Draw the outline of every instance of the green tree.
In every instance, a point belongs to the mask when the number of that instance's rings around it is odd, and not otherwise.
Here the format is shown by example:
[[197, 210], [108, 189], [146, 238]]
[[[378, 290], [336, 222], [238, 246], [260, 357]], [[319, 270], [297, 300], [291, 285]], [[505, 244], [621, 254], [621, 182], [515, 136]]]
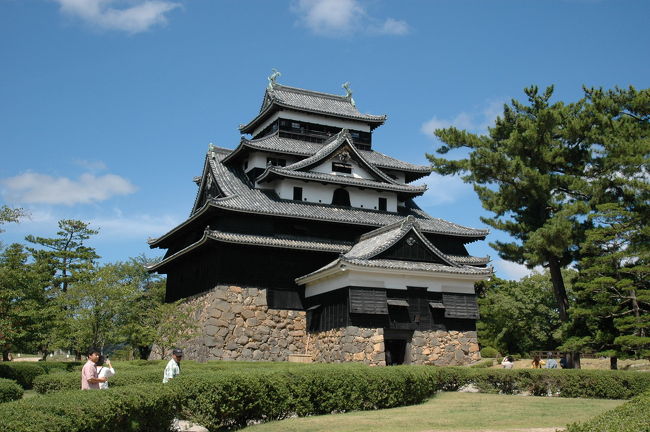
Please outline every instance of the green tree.
[[[5, 205], [1, 205], [0, 208], [0, 233], [4, 232], [4, 229], [1, 228], [4, 223], [9, 223], [13, 222], [15, 223], [19, 222], [21, 218], [28, 216], [27, 212], [21, 208], [12, 208]], [[0, 241], [0, 248], [2, 248], [2, 244]]]
[[72, 283], [62, 297], [65, 313], [65, 341], [77, 352], [82, 352], [89, 347], [105, 348], [105, 346], [121, 342], [120, 328], [123, 322], [129, 304], [133, 299], [133, 288], [121, 278], [118, 265], [109, 264], [99, 268], [83, 279]]
[[495, 214], [493, 218], [481, 217], [483, 222], [512, 236], [517, 241], [489, 243], [503, 259], [526, 265], [530, 268], [541, 265], [549, 269], [560, 319], [567, 322], [568, 298], [561, 270], [577, 258], [578, 246], [587, 226], [584, 216], [588, 211], [585, 174], [590, 166], [592, 157], [590, 142], [585, 139], [585, 117], [580, 115], [584, 108], [583, 101], [573, 104], [549, 103], [554, 87], [548, 87], [541, 95], [535, 86], [523, 90], [528, 98], [527, 106], [515, 100], [504, 106], [504, 111], [486, 137], [453, 128], [435, 130], [435, 134], [444, 144], [437, 149], [438, 154], [446, 154], [451, 150], [464, 148], [469, 151], [466, 157], [454, 160], [427, 154], [434, 171], [443, 175], [461, 174], [464, 181], [473, 185], [484, 208]]
[[44, 296], [44, 288], [47, 284], [50, 277], [49, 268], [41, 265], [37, 262], [29, 262], [29, 255], [23, 245], [15, 243], [9, 246], [0, 255], [0, 343], [2, 347], [3, 359], [7, 360], [9, 352], [13, 350], [18, 350], [30, 352], [39, 350], [43, 344], [43, 340], [51, 333], [51, 327], [56, 310], [50, 303], [50, 299]]
[[154, 339], [154, 344], [158, 347], [162, 359], [170, 353], [172, 348], [179, 346], [195, 337], [199, 328], [196, 317], [198, 309], [198, 305], [191, 305], [180, 301], [172, 303], [166, 303], [160, 304], [153, 315], [155, 320], [152, 324], [156, 325], [156, 331]]
[[40, 248], [28, 248], [35, 259], [39, 259], [49, 262], [54, 272], [52, 283], [53, 287], [59, 288], [61, 292], [66, 292], [69, 284], [82, 278], [83, 273], [90, 271], [95, 267], [95, 261], [99, 258], [94, 248], [86, 246], [86, 241], [99, 232], [89, 228], [89, 224], [78, 220], [60, 220], [58, 224], [59, 230], [55, 238], [48, 238], [29, 235], [25, 239], [30, 243], [40, 246]]
[[[480, 319], [477, 323], [477, 329], [480, 343], [484, 346], [491, 346], [498, 349], [503, 354], [526, 354], [534, 350], [554, 350], [560, 342], [560, 327], [561, 323], [555, 301], [549, 275], [545, 273], [532, 275], [524, 278], [520, 281], [509, 281], [497, 278], [486, 281], [479, 282], [477, 286]], [[567, 274], [571, 270], [565, 270], [565, 279]]]
[[617, 358], [621, 356], [650, 356], [650, 228], [647, 224], [647, 219], [638, 214], [624, 210], [617, 204], [606, 204], [598, 207], [599, 212], [591, 216], [597, 226], [588, 231], [586, 240], [583, 245], [583, 258], [580, 262], [580, 273], [576, 286], [576, 304], [571, 309], [572, 323], [571, 331], [572, 337], [566, 343], [578, 348], [588, 348], [611, 357], [611, 368], [617, 369]]
[[164, 303], [165, 287], [165, 280], [158, 275], [149, 273], [145, 267], [157, 261], [150, 260], [143, 255], [119, 264], [117, 268], [123, 280], [128, 283], [132, 292], [120, 331], [124, 340], [141, 359], [148, 359], [156, 336], [159, 319], [157, 315], [159, 306]]
[[648, 224], [650, 211], [650, 89], [637, 91], [632, 87], [626, 89], [617, 88], [613, 90], [586, 89], [587, 110], [583, 113], [591, 126], [588, 139], [595, 144], [593, 148], [594, 158], [591, 170], [590, 186], [594, 211], [590, 218], [594, 226], [587, 232], [585, 241], [582, 245], [582, 258], [580, 262], [580, 277], [576, 286], [577, 302], [571, 313], [573, 319], [568, 331], [569, 338], [564, 345], [581, 349], [588, 348], [611, 356], [611, 368], [617, 368], [617, 356], [645, 355], [649, 352], [648, 327], [648, 250], [650, 243]]
[[[47, 238], [30, 235], [26, 236], [27, 241], [39, 247], [27, 247], [34, 261], [41, 267], [49, 268], [50, 280], [41, 293], [41, 300], [47, 304], [48, 318], [49, 330], [43, 328], [40, 349], [45, 359], [49, 351], [56, 347], [71, 349], [70, 343], [65, 342], [69, 335], [65, 325], [66, 321], [65, 311], [67, 306], [62, 295], [66, 293], [70, 284], [88, 279], [95, 267], [96, 261], [99, 257], [93, 248], [86, 245], [87, 240], [99, 232], [89, 228], [89, 224], [78, 220], [60, 220], [58, 224], [59, 230], [55, 238]], [[81, 359], [81, 352], [77, 350], [76, 355], [77, 359]]]

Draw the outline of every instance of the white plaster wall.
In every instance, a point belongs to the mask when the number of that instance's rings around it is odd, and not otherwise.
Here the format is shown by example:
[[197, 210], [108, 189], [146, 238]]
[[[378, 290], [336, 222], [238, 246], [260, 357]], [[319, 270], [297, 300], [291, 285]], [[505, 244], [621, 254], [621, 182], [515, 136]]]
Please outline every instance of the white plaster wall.
[[367, 132], [370, 132], [370, 126], [364, 122], [351, 120], [339, 119], [313, 114], [284, 110], [280, 110], [274, 114], [262, 123], [254, 130], [252, 135], [255, 136], [280, 117], [281, 118], [319, 124], [340, 128], [344, 128]]
[[[335, 185], [325, 185], [315, 182], [305, 182], [301, 180], [286, 179], [261, 184], [260, 187], [274, 190], [283, 199], [293, 199], [293, 187], [299, 187], [303, 188], [303, 201], [316, 203], [331, 204], [334, 191], [341, 186]], [[367, 189], [361, 189], [353, 187], [344, 187], [349, 193], [352, 207], [374, 210], [378, 209], [378, 198], [381, 197], [387, 198], [387, 211], [397, 212], [397, 201], [396, 194], [386, 193], [380, 193], [376, 191]]]
[[267, 158], [271, 157], [273, 158], [286, 159], [286, 165], [294, 164], [299, 159], [290, 155], [280, 155], [275, 153], [263, 152], [250, 152], [248, 159], [248, 167], [246, 171], [248, 171], [254, 167], [265, 168], [267, 167]]
[[316, 166], [311, 169], [311, 171], [324, 173], [351, 177], [365, 179], [375, 179], [375, 176], [368, 171], [364, 168], [359, 165], [356, 161], [352, 160], [348, 163], [352, 166], [352, 173], [350, 174], [341, 173], [332, 171], [332, 162], [338, 162], [334, 159], [329, 159], [321, 164]]
[[349, 286], [359, 286], [373, 288], [397, 289], [406, 290], [408, 286], [417, 287], [426, 287], [428, 291], [453, 293], [474, 294], [474, 281], [482, 279], [475, 276], [471, 279], [466, 279], [456, 276], [442, 277], [441, 275], [404, 273], [400, 274], [383, 272], [363, 272], [355, 269], [338, 272], [330, 277], [307, 284], [305, 288], [305, 296], [310, 297]]

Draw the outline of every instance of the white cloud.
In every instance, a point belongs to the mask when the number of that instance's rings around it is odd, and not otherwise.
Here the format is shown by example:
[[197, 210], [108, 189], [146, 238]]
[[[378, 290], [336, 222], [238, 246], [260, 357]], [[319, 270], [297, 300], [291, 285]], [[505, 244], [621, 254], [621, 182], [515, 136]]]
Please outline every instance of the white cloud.
[[102, 236], [113, 240], [130, 239], [135, 239], [159, 236], [167, 232], [180, 223], [179, 219], [170, 215], [160, 215], [154, 216], [146, 214], [138, 214], [130, 216], [123, 215], [121, 211], [115, 211], [115, 217], [111, 217], [97, 218], [92, 220], [92, 225], [99, 228]]
[[494, 260], [494, 266], [498, 277], [509, 280], [514, 280], [518, 281], [527, 276], [537, 273], [542, 273], [544, 269], [540, 266], [530, 269], [523, 265], [501, 259]]
[[435, 116], [421, 126], [421, 130], [425, 135], [432, 136], [435, 129], [447, 128], [453, 126], [459, 129], [466, 129], [473, 130], [475, 127], [471, 115], [464, 112], [462, 112], [454, 118], [450, 120], [445, 119], [441, 119]]
[[434, 173], [427, 178], [427, 184], [428, 188], [422, 197], [418, 202], [425, 206], [448, 204], [457, 201], [466, 195], [471, 194], [473, 190], [471, 185], [464, 183], [459, 176], [444, 176]]
[[55, 0], [60, 6], [60, 10], [66, 14], [78, 18], [91, 25], [106, 29], [123, 31], [133, 34], [145, 31], [153, 26], [164, 24], [168, 21], [165, 14], [181, 6], [179, 3], [159, 0], [132, 0], [126, 3], [126, 6], [119, 7], [125, 1], [117, 0]]
[[370, 16], [359, 0], [298, 0], [293, 2], [292, 11], [299, 16], [299, 22], [316, 34], [324, 36], [340, 36], [355, 33], [398, 35], [403, 35], [409, 33], [409, 25], [404, 21], [388, 17], [384, 22]]
[[421, 125], [421, 132], [430, 137], [434, 137], [433, 132], [436, 129], [447, 128], [452, 126], [461, 129], [467, 130], [474, 133], [485, 134], [489, 126], [493, 126], [497, 116], [503, 113], [503, 102], [499, 100], [493, 100], [486, 102], [485, 106], [469, 112], [465, 111], [461, 112], [451, 119], [443, 119], [435, 116]]
[[98, 176], [87, 173], [81, 175], [77, 181], [64, 177], [53, 177], [48, 175], [31, 172], [23, 174], [0, 181], [3, 188], [2, 193], [12, 201], [20, 203], [43, 204], [59, 204], [70, 205], [103, 201], [115, 195], [126, 195], [135, 192], [136, 187], [127, 180], [117, 175], [109, 174]]
[[408, 33], [410, 29], [408, 25], [405, 21], [401, 20], [397, 20], [392, 18], [389, 18], [384, 21], [383, 25], [379, 28], [379, 33], [385, 34], [400, 35], [404, 35]]

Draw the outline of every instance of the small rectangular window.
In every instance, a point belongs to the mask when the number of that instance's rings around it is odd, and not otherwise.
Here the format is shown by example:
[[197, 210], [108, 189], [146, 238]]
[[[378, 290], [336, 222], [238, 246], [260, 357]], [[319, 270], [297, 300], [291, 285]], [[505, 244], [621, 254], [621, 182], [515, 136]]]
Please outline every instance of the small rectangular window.
[[351, 174], [352, 172], [352, 165], [350, 164], [337, 162], [333, 162], [332, 165], [332, 171], [337, 172], [345, 173], [347, 174]]
[[385, 198], [379, 197], [378, 202], [378, 206], [380, 211], [386, 211], [387, 209], [387, 198]]
[[293, 190], [293, 200], [302, 201], [303, 188], [301, 187], [294, 187]]
[[301, 123], [293, 122], [292, 121], [291, 126], [294, 129], [300, 129], [301, 125], [299, 124]]
[[286, 159], [281, 159], [268, 157], [267, 160], [267, 166], [271, 165], [272, 166], [278, 166], [282, 167], [286, 166]]

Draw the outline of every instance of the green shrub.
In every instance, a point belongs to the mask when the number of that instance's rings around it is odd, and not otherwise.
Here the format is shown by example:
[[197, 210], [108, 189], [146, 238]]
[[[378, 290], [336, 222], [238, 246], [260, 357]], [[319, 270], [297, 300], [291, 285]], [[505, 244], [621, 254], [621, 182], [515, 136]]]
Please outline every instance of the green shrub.
[[0, 378], [7, 378], [16, 381], [23, 389], [31, 389], [33, 380], [38, 376], [46, 373], [44, 369], [37, 363], [19, 362], [4, 362], [0, 364]]
[[[578, 370], [517, 369], [513, 370], [501, 369], [465, 369], [472, 376], [465, 374], [463, 379], [469, 382], [473, 382], [482, 392], [511, 394], [521, 392], [526, 392], [538, 396], [554, 395], [573, 398], [577, 397], [590, 398], [617, 399], [628, 399], [650, 389], [650, 374], [624, 371]], [[450, 387], [448, 383], [443, 383], [442, 388]]]
[[18, 385], [14, 380], [0, 378], [0, 403], [2, 403], [21, 399], [24, 393], [23, 388]]
[[484, 347], [480, 350], [481, 357], [485, 358], [494, 358], [498, 357], [499, 353], [498, 352], [495, 348], [488, 346]]
[[46, 373], [58, 372], [63, 371], [69, 372], [77, 370], [81, 370], [83, 363], [75, 361], [73, 362], [66, 362], [48, 361], [43, 362], [39, 362], [38, 365], [45, 370]]
[[[45, 394], [58, 391], [79, 389], [81, 384], [81, 371], [76, 372], [54, 373], [40, 376], [34, 379], [33, 386], [37, 393]], [[109, 388], [118, 387], [147, 383], [157, 383], [162, 382], [163, 371], [160, 369], [133, 368], [124, 370], [120, 368], [115, 367], [116, 373], [113, 377], [109, 378]]]
[[438, 374], [440, 370], [436, 368], [406, 366], [402, 367], [374, 368], [356, 365], [314, 365], [300, 368], [250, 369], [243, 371], [228, 371], [179, 376], [168, 384], [180, 398], [180, 403], [183, 408], [182, 415], [213, 430], [224, 428], [244, 426], [252, 421], [264, 421], [281, 419], [293, 415], [305, 416], [357, 410], [379, 409], [418, 403], [433, 395], [439, 388]]
[[0, 431], [40, 432], [47, 431], [58, 432], [70, 431], [81, 432], [108, 432], [163, 431], [168, 430], [172, 420], [176, 414], [176, 396], [172, 393], [172, 389], [161, 384], [151, 384], [147, 385], [138, 385], [103, 391], [68, 391], [11, 402], [0, 405]]
[[650, 432], [650, 392], [646, 392], [619, 406], [583, 423], [575, 423], [567, 426], [566, 432]]

